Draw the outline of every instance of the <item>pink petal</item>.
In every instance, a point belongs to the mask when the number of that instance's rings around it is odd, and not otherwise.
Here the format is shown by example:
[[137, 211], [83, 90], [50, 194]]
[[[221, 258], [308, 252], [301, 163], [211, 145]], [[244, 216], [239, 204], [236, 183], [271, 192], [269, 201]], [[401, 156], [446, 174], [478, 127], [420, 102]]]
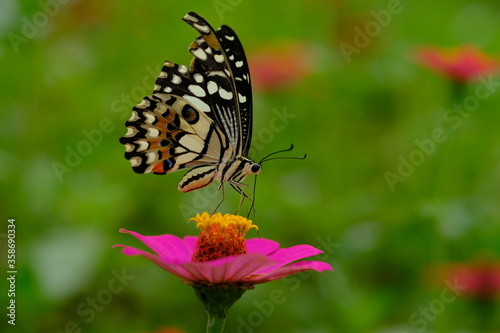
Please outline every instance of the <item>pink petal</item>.
[[314, 270], [318, 272], [321, 272], [325, 270], [333, 270], [331, 266], [327, 263], [318, 261], [300, 261], [302, 262], [297, 262], [284, 267], [279, 268], [267, 274], [264, 274], [255, 278], [248, 280], [254, 283], [263, 283], [271, 281], [304, 271], [310, 270]]
[[309, 245], [298, 245], [287, 248], [281, 248], [267, 256], [270, 257], [268, 258], [275, 260], [278, 264], [264, 271], [260, 273], [265, 273], [275, 269], [286, 265], [290, 263], [304, 258], [322, 253], [324, 252]]
[[191, 257], [194, 252], [197, 240], [198, 240], [198, 237], [194, 236], [185, 236], [183, 239], [185, 245], [189, 251]]
[[275, 241], [263, 238], [254, 238], [246, 240], [246, 243], [247, 253], [259, 253], [265, 255], [266, 255], [278, 249], [279, 247], [279, 243]]
[[257, 272], [276, 264], [276, 263], [263, 255], [255, 253], [248, 253], [243, 255], [227, 257], [209, 262], [193, 262], [185, 263], [181, 266], [194, 277], [196, 281], [207, 281], [211, 283], [236, 282], [242, 281], [249, 276], [253, 275]]
[[230, 277], [232, 281], [242, 281], [249, 277], [269, 268], [276, 265], [275, 261], [266, 256], [263, 256], [259, 254], [248, 254], [248, 253], [239, 257], [238, 260], [233, 263], [233, 275]]
[[173, 262], [168, 262], [163, 260], [158, 256], [143, 250], [127, 246], [121, 245], [116, 245], [113, 247], [122, 247], [122, 253], [129, 256], [139, 255], [151, 261], [156, 264], [163, 269], [183, 279], [190, 280], [194, 280], [190, 273], [183, 268], [179, 263]]
[[144, 236], [138, 233], [124, 229], [119, 229], [123, 233], [128, 233], [134, 236], [163, 259], [168, 260], [174, 260], [179, 262], [183, 262], [191, 260], [191, 257], [194, 250], [194, 245], [197, 237], [191, 236], [187, 236], [183, 239], [173, 235]]

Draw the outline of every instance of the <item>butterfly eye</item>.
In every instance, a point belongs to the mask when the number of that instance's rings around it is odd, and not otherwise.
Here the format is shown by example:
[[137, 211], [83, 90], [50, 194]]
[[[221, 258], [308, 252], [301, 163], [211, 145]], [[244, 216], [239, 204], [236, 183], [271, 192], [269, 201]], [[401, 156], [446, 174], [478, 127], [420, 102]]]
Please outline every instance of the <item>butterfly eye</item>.
[[252, 164], [252, 165], [250, 169], [253, 174], [256, 174], [260, 172], [261, 170], [261, 165], [259, 163], [256, 163]]

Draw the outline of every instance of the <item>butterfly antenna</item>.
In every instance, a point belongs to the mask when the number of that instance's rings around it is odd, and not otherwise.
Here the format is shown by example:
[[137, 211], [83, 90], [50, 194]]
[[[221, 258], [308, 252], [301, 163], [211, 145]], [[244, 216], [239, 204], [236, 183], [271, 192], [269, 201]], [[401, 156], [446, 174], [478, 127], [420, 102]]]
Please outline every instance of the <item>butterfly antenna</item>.
[[271, 153], [267, 155], [263, 158], [261, 160], [259, 163], [260, 164], [265, 161], [270, 157], [276, 154], [278, 154], [284, 152], [291, 151], [295, 145], [291, 144], [290, 148], [281, 150], [274, 152]]
[[282, 150], [277, 151], [269, 154], [262, 158], [259, 164], [261, 164], [264, 162], [277, 159], [305, 159], [307, 156], [307, 154], [303, 154], [305, 155], [301, 157], [275, 157], [271, 158], [271, 156], [281, 153], [286, 152], [293, 150], [294, 146], [295, 145], [291, 144], [290, 148]]

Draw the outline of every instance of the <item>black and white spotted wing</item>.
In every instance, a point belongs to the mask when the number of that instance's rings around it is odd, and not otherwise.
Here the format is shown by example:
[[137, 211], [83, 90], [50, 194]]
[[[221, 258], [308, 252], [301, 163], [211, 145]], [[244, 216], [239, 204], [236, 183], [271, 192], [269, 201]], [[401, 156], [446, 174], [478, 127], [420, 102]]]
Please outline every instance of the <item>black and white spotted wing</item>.
[[249, 174], [256, 174], [261, 171], [261, 166], [246, 157], [251, 143], [252, 123], [252, 102], [250, 76], [248, 66], [242, 46], [236, 34], [228, 26], [223, 26], [216, 32], [200, 15], [190, 12], [183, 19], [197, 30], [200, 34], [190, 46], [188, 51], [194, 56], [189, 68], [166, 61], [155, 85], [153, 94], [144, 98], [142, 102], [133, 108], [132, 116], [126, 123], [128, 131], [119, 141], [126, 146], [125, 157], [130, 161], [135, 172], [144, 173], [164, 174], [187, 168], [192, 168], [182, 179], [178, 187], [179, 191], [187, 192], [206, 186], [214, 181], [228, 182], [235, 186], [241, 185], [241, 181]]
[[247, 155], [250, 146], [252, 127], [252, 102], [251, 85], [248, 64], [241, 44], [237, 36], [232, 29], [226, 26], [221, 26], [216, 33], [206, 21], [195, 13], [190, 13], [182, 19], [199, 31], [201, 35], [189, 46], [189, 51], [194, 57], [191, 64], [193, 73], [198, 73], [205, 77], [207, 82], [208, 95], [206, 99], [211, 108], [209, 115], [224, 132], [228, 137], [239, 155]]

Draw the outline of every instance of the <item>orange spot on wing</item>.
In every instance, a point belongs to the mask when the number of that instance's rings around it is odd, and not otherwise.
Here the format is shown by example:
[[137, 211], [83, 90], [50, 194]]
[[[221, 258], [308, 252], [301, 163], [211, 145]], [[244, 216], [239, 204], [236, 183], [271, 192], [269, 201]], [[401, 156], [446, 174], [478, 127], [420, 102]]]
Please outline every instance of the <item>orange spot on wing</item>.
[[157, 127], [161, 130], [165, 129], [166, 125], [166, 124], [171, 123], [173, 122], [175, 115], [175, 113], [169, 109], [168, 112], [169, 113], [159, 114], [157, 116], [157, 121], [155, 125]]
[[165, 171], [163, 167], [163, 162], [158, 162], [160, 163], [155, 164], [152, 169], [153, 172], [156, 173], [165, 173]]
[[216, 50], [220, 50], [220, 44], [218, 40], [215, 36], [211, 35], [205, 35], [204, 38], [210, 47]]

